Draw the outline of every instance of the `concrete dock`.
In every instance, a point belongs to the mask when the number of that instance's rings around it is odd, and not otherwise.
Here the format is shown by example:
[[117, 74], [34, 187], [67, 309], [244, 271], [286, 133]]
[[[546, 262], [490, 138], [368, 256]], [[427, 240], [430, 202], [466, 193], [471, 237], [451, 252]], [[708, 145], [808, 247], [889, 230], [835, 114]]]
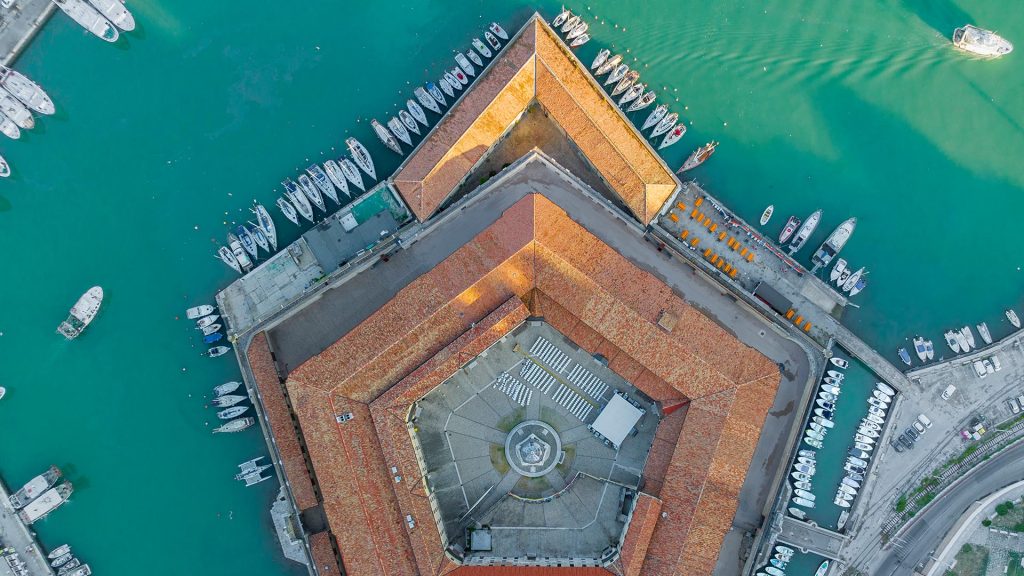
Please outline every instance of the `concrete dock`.
[[49, 0], [15, 0], [10, 8], [3, 9], [0, 13], [0, 52], [3, 65], [10, 66], [20, 55], [25, 48], [57, 9], [56, 5]]
[[45, 554], [31, 529], [23, 523], [9, 503], [10, 492], [4, 482], [0, 478], [0, 550], [10, 549], [9, 553], [3, 553], [0, 562], [0, 576], [52, 576], [56, 573], [50, 566]]

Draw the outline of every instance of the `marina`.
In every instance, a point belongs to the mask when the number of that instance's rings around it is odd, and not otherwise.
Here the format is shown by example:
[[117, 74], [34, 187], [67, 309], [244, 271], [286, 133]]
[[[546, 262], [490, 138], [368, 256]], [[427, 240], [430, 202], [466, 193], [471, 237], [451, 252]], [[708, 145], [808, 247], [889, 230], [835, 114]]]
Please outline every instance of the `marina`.
[[18, 512], [13, 510], [9, 502], [13, 495], [3, 480], [0, 478], [0, 543], [9, 549], [0, 552], [0, 574], [15, 576], [55, 576], [56, 571], [51, 568], [50, 563], [40, 544], [35, 538], [35, 534], [23, 520]]

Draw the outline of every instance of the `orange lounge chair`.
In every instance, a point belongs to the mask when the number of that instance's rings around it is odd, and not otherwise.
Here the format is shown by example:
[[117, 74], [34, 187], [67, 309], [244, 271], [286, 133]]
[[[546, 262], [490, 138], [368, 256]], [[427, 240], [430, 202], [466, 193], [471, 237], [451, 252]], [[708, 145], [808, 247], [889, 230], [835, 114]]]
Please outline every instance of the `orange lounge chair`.
[[807, 322], [804, 326], [804, 328], [803, 328], [805, 332], [809, 332], [812, 326], [810, 322]]
[[750, 252], [747, 256], [746, 260], [749, 262], [751, 262], [754, 260], [754, 256], [753, 252]]
[[703, 254], [705, 258], [707, 258], [711, 255], [712, 251], [712, 249], [711, 248], [707, 248], [704, 252]]
[[688, 237], [689, 233], [689, 231], [688, 230], [684, 230], [679, 234], [680, 239], [684, 240]]
[[683, 212], [684, 212], [688, 209], [687, 208], [683, 203], [679, 202], [677, 202], [676, 206]]
[[690, 245], [695, 247], [699, 242], [701, 240], [697, 237], [694, 237], [691, 241]]
[[703, 199], [702, 197], [698, 197], [695, 202], [695, 206], [699, 206], [703, 203]]
[[717, 223], [713, 223], [710, 228], [709, 227], [710, 232], [714, 233], [716, 231], [718, 226]]
[[728, 275], [732, 278], [736, 278], [737, 274], [737, 270], [735, 268], [730, 271]]
[[678, 222], [679, 220], [678, 216], [673, 212], [670, 212], [669, 216], [671, 220], [675, 221], [673, 222]]
[[795, 312], [793, 309], [789, 309], [785, 315], [786, 320], [787, 319], [791, 319], [794, 316]]
[[695, 219], [696, 218], [698, 214], [698, 210], [695, 208], [691, 211], [690, 215], [691, 219]]

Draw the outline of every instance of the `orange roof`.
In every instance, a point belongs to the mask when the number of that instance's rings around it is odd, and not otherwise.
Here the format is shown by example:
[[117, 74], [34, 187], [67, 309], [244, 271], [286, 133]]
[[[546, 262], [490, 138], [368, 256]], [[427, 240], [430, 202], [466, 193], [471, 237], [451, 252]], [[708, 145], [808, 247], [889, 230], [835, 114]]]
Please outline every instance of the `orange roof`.
[[393, 180], [397, 189], [418, 218], [425, 220], [435, 212], [503, 134], [512, 127], [531, 103], [538, 102], [576, 144], [603, 178], [640, 221], [648, 224], [679, 184], [675, 177], [590, 75], [586, 68], [565, 45], [543, 19], [536, 13], [510, 42], [403, 164]]

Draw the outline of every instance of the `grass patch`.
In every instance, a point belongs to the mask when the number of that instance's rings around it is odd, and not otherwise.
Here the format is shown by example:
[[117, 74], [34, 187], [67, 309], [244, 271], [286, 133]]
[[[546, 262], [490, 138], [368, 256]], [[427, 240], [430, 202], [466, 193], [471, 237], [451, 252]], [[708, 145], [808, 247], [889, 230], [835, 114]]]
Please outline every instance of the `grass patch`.
[[507, 460], [504, 447], [496, 444], [490, 444], [490, 460], [492, 465], [497, 472], [502, 475], [506, 474], [510, 470], [510, 466]]
[[1024, 566], [1022, 566], [1022, 562], [1024, 562], [1024, 553], [1016, 552], [1008, 552], [1008, 562], [1006, 576], [1024, 576]]
[[989, 561], [989, 550], [981, 546], [973, 546], [969, 544], [965, 544], [957, 554], [955, 558], [955, 567], [944, 574], [947, 576], [984, 576], [986, 572]]
[[1019, 503], [1015, 504], [1012, 502], [1006, 502], [999, 504], [996, 508], [996, 517], [991, 520], [991, 527], [998, 529], [1016, 532], [1024, 532], [1024, 506]]
[[504, 417], [497, 423], [496, 428], [501, 431], [507, 434], [518, 424], [524, 420], [526, 411], [525, 407], [520, 407]]

